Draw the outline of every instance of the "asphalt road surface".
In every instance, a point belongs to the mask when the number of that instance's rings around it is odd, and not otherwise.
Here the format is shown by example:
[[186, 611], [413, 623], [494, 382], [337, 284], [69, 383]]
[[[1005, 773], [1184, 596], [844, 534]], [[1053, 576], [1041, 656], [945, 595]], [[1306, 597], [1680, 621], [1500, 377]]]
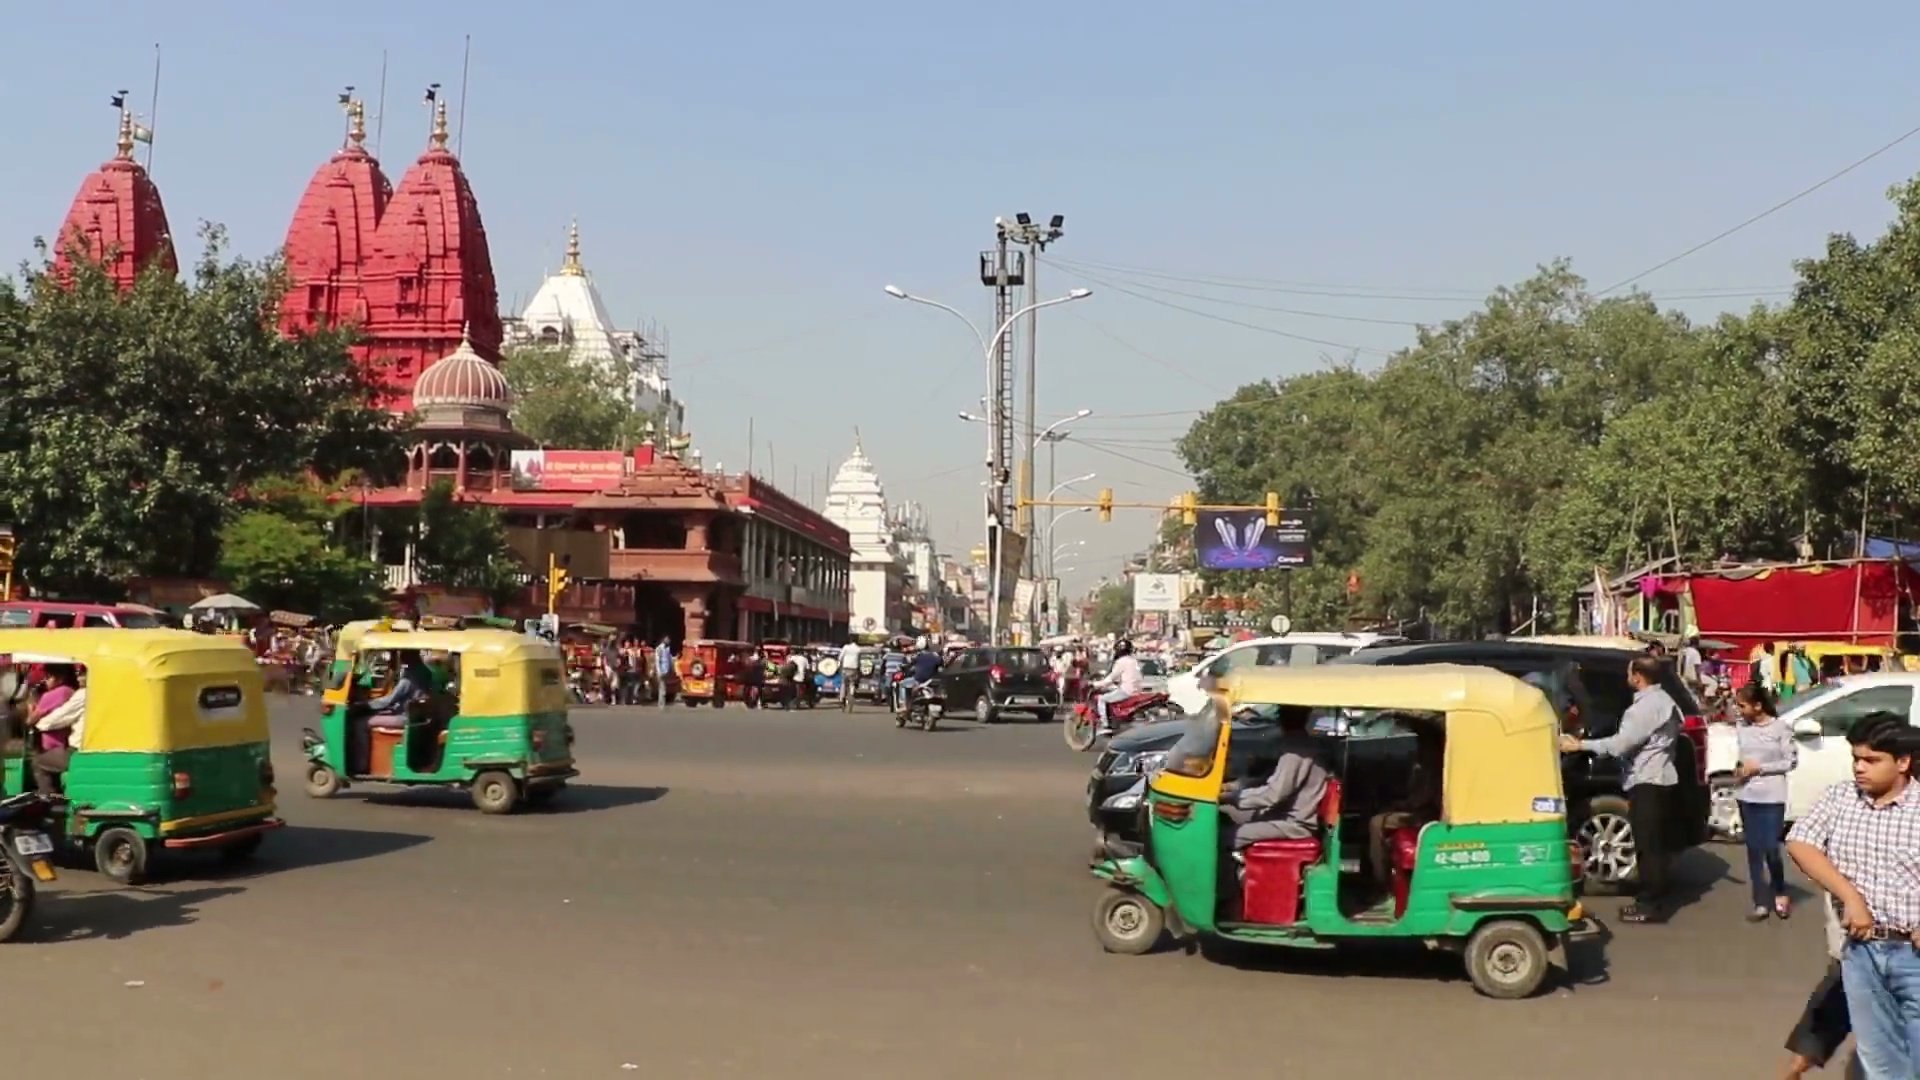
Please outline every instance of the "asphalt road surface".
[[1097, 887], [1083, 869], [1090, 839], [1080, 803], [1091, 756], [1070, 753], [1052, 725], [950, 723], [932, 734], [899, 731], [881, 712], [754, 713], [739, 709], [580, 709], [575, 716], [584, 780], [546, 811], [484, 818], [456, 793], [352, 791], [320, 803], [300, 790], [297, 734], [315, 699], [276, 704], [276, 754], [288, 827], [239, 873], [205, 860], [178, 863], [153, 887], [115, 890], [90, 871], [72, 870], [43, 899], [31, 939], [0, 948], [10, 999], [6, 1073], [74, 1078], [773, 1077], [1149, 1077], [1416, 1074], [1486, 1078], [1763, 1077], [1778, 1070], [1783, 1036], [1825, 961], [1812, 907], [1787, 924], [1744, 924], [1744, 862], [1733, 847], [1691, 853], [1682, 876], [1705, 894], [1665, 927], [1621, 926], [1611, 940], [1577, 954], [1574, 976], [1540, 999], [1513, 1003], [1478, 998], [1448, 958], [1416, 952], [1363, 955], [1267, 952], [1217, 961], [1179, 952], [1136, 958], [1103, 955], [1089, 928]]

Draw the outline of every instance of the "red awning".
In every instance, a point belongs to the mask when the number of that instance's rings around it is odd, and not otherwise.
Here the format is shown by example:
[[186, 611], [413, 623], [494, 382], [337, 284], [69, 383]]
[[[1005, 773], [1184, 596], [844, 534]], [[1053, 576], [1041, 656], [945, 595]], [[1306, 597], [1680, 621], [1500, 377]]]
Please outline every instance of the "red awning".
[[1847, 641], [1871, 645], [1892, 645], [1898, 632], [1901, 601], [1911, 599], [1915, 575], [1904, 563], [1888, 561], [1816, 566], [1776, 567], [1741, 576], [1691, 575], [1686, 578], [1701, 636], [1752, 645], [1768, 641], [1813, 640]]

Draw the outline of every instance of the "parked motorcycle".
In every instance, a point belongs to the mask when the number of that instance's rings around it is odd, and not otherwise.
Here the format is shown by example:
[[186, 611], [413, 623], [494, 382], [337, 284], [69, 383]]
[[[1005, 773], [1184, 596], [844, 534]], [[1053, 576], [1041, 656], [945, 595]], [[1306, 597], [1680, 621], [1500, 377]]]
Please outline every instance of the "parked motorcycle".
[[0, 845], [4, 845], [4, 858], [0, 858], [0, 943], [18, 937], [30, 918], [36, 897], [36, 882], [53, 881], [58, 876], [51, 861], [54, 845], [46, 829], [46, 820], [52, 812], [52, 802], [36, 792], [28, 792], [0, 802]]
[[937, 680], [914, 687], [907, 695], [907, 703], [896, 715], [897, 727], [904, 728], [911, 724], [919, 726], [923, 731], [932, 732], [944, 711], [944, 698]]
[[[1110, 726], [1116, 732], [1131, 724], [1171, 718], [1175, 713], [1168, 694], [1156, 691], [1145, 691], [1110, 705], [1108, 711]], [[1099, 738], [1099, 717], [1097, 705], [1089, 694], [1072, 706], [1064, 719], [1064, 738], [1070, 748], [1079, 752], [1090, 750]]]

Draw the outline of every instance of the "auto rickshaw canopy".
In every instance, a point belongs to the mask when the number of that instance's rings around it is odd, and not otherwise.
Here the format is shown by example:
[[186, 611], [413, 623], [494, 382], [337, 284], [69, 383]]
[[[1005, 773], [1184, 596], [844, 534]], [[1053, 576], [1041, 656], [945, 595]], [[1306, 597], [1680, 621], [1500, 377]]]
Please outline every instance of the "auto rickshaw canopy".
[[[1451, 824], [1535, 822], [1565, 817], [1565, 798], [1558, 744], [1559, 718], [1545, 696], [1532, 685], [1491, 668], [1440, 664], [1394, 668], [1368, 665], [1324, 665], [1254, 670], [1225, 680], [1233, 705], [1269, 705], [1442, 714], [1445, 725], [1442, 819]], [[1204, 777], [1181, 777], [1162, 772], [1154, 785], [1169, 794], [1218, 801], [1233, 725], [1223, 722], [1209, 773]]]
[[353, 652], [388, 651], [444, 652], [460, 657], [459, 686], [461, 715], [469, 717], [512, 716], [566, 711], [566, 692], [562, 651], [553, 644], [511, 631], [475, 628], [462, 630], [369, 629], [359, 637]]
[[0, 629], [0, 655], [12, 656], [14, 663], [67, 663], [85, 667], [87, 678], [87, 705], [80, 749], [87, 751], [164, 751], [229, 746], [268, 739], [263, 680], [253, 653], [237, 639], [173, 629], [101, 629]]

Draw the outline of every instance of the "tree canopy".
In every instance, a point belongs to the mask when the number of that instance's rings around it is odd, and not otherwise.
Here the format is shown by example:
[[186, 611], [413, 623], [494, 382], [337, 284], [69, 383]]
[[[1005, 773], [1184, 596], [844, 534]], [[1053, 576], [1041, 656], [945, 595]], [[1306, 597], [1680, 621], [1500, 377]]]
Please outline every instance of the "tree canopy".
[[227, 257], [223, 231], [206, 226], [204, 255], [187, 276], [144, 273], [130, 291], [121, 294], [100, 267], [83, 258], [62, 278], [46, 264], [0, 283], [0, 515], [22, 538], [19, 567], [38, 588], [108, 594], [130, 575], [206, 576], [220, 564], [222, 531], [236, 508], [235, 495], [263, 478], [304, 472], [328, 479], [355, 468], [385, 475], [402, 459], [399, 421], [375, 406], [365, 374], [349, 357], [343, 332], [283, 337], [277, 316], [286, 281], [278, 265]]
[[[1294, 612], [1300, 625], [1341, 625], [1352, 615], [1388, 616], [1453, 631], [1509, 630], [1536, 609], [1565, 617], [1574, 592], [1600, 568], [1614, 574], [1654, 558], [1787, 557], [1803, 531], [1817, 551], [1845, 554], [1855, 529], [1911, 536], [1920, 521], [1920, 354], [1920, 179], [1894, 190], [1895, 221], [1872, 244], [1834, 235], [1822, 256], [1800, 262], [1792, 300], [1697, 325], [1640, 294], [1598, 297], [1564, 262], [1543, 267], [1532, 279], [1496, 291], [1471, 315], [1421, 330], [1415, 343], [1372, 371], [1348, 364], [1245, 386], [1200, 417], [1177, 445], [1207, 501], [1259, 503], [1268, 490], [1311, 500], [1316, 566], [1295, 574]], [[1269, 597], [1278, 592], [1280, 574], [1234, 575], [1222, 587]]]
[[1133, 613], [1131, 588], [1125, 582], [1113, 582], [1102, 585], [1094, 595], [1094, 608], [1090, 621], [1090, 629], [1094, 635], [1124, 635], [1128, 631]]
[[531, 346], [506, 351], [501, 369], [514, 393], [513, 420], [516, 428], [543, 446], [576, 449], [629, 449], [643, 441], [648, 417], [635, 409], [626, 381], [606, 366], [576, 360], [565, 347]]

